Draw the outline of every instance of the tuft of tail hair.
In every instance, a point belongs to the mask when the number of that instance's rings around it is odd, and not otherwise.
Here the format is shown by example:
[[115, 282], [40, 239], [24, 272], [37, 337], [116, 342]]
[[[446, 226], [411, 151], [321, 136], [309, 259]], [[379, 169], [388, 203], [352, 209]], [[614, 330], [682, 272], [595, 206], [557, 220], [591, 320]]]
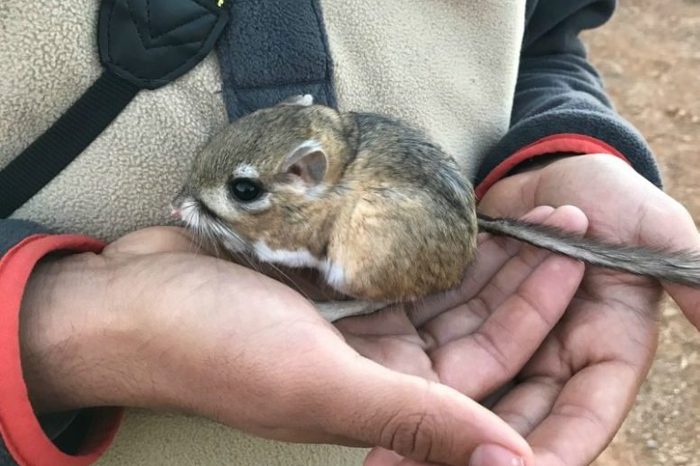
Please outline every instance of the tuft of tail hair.
[[574, 235], [557, 228], [508, 218], [491, 218], [479, 213], [477, 222], [481, 230], [494, 234], [508, 236], [541, 248], [579, 260], [589, 264], [622, 271], [697, 288], [700, 288], [700, 253], [691, 251], [672, 251], [643, 247], [618, 245]]

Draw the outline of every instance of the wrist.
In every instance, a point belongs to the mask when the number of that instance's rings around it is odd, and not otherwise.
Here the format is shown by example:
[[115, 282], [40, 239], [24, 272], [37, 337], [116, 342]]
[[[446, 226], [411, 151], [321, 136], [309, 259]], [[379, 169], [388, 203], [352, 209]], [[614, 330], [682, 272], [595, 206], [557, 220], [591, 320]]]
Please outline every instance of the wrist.
[[[627, 163], [631, 163], [623, 154], [608, 144], [598, 139], [583, 135], [562, 133], [545, 137], [521, 148], [498, 162], [499, 156], [494, 157], [492, 161], [486, 161], [480, 169], [479, 177], [480, 181], [475, 187], [476, 198], [482, 198], [492, 185], [504, 178], [515, 173], [520, 173], [521, 167], [530, 164], [538, 167], [542, 163], [547, 165], [555, 162], [551, 158], [561, 159], [560, 155], [564, 155], [566, 159], [576, 154], [582, 155], [601, 154], [607, 154], [612, 157], [616, 157]], [[581, 159], [580, 155], [574, 158]]]
[[114, 369], [110, 352], [114, 341], [129, 333], [107, 306], [108, 272], [105, 262], [99, 255], [92, 253], [82, 253], [63, 257], [48, 257], [36, 265], [25, 288], [20, 313], [20, 349], [23, 373], [31, 401], [35, 411], [41, 413], [115, 404], [118, 386], [113, 379]]
[[552, 164], [563, 159], [584, 155], [585, 154], [573, 153], [554, 153], [552, 154], [547, 154], [532, 158], [524, 161], [512, 168], [505, 176], [506, 177], [540, 169]]

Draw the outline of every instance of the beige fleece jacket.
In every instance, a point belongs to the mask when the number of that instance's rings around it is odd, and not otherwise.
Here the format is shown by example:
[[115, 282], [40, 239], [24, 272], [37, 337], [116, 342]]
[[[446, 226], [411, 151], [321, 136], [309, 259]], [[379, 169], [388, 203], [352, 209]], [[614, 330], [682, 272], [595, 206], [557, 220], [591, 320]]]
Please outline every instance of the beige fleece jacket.
[[[468, 174], [474, 174], [469, 155], [484, 152], [506, 132], [511, 109], [524, 21], [525, 0], [491, 0], [487, 2], [468, 2], [457, 0], [322, 0], [331, 53], [335, 63], [335, 78], [340, 108], [391, 113], [425, 129], [439, 143], [459, 159]], [[156, 91], [142, 91], [112, 125], [63, 172], [12, 217], [29, 219], [65, 232], [79, 232], [110, 241], [131, 230], [167, 222], [169, 202], [178, 189], [194, 153], [228, 121], [220, 92], [221, 84], [216, 58], [212, 55], [186, 76]], [[1, 0], [0, 11], [0, 168], [51, 125], [100, 74], [95, 39], [97, 0], [47, 0], [43, 2]], [[245, 466], [274, 465], [360, 465], [366, 451], [332, 446], [290, 445], [256, 439], [202, 419], [130, 409], [113, 446], [99, 463], [103, 465], [200, 465], [230, 464]]]

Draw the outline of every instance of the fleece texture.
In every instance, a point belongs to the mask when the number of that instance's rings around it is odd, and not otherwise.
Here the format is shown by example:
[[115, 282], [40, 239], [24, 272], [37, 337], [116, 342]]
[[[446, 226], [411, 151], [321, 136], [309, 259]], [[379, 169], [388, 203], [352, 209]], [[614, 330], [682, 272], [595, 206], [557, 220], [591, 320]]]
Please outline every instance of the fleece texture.
[[[132, 229], [165, 222], [169, 214], [169, 203], [182, 182], [192, 157], [211, 135], [227, 122], [217, 62], [213, 54], [184, 77], [158, 90], [141, 92], [107, 130], [63, 172], [26, 204], [13, 214], [14, 218], [30, 219], [60, 232], [78, 232], [110, 241]], [[74, 0], [32, 4], [18, 0], [5, 0], [0, 3], [0, 94], [4, 97], [0, 110], [0, 167], [4, 166], [55, 121], [97, 78], [101, 72], [97, 51], [96, 29], [98, 2]]]
[[525, 0], [502, 0], [486, 2], [460, 1], [426, 2], [422, 0], [348, 1], [322, 0], [331, 53], [335, 63], [334, 76], [339, 107], [345, 110], [370, 111], [394, 115], [423, 130], [457, 160], [470, 180], [489, 150], [507, 131], [511, 112], [524, 24]]

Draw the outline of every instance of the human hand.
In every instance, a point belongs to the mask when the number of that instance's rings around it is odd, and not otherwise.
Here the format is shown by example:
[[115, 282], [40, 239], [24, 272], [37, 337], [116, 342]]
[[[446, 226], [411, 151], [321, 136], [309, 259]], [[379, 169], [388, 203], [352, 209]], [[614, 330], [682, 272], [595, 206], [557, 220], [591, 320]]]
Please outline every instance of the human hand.
[[532, 454], [529, 446], [496, 415], [451, 388], [418, 377], [395, 372], [356, 354], [303, 297], [287, 287], [254, 271], [197, 252], [188, 234], [177, 228], [152, 228], [133, 233], [107, 246], [101, 254], [78, 254], [47, 260], [37, 266], [25, 291], [21, 316], [22, 363], [32, 402], [37, 411], [46, 412], [96, 406], [126, 406], [177, 410], [201, 415], [260, 436], [286, 441], [381, 446], [411, 458], [449, 465], [465, 465], [478, 446], [482, 462], [511, 450], [507, 465], [517, 456], [532, 465]]
[[[517, 378], [515, 386], [492, 408], [525, 436], [534, 449], [537, 465], [587, 465], [604, 449], [620, 426], [631, 407], [650, 366], [656, 349], [658, 326], [658, 303], [661, 287], [653, 281], [616, 272], [590, 267], [565, 316]], [[652, 185], [625, 163], [614, 157], [605, 154], [568, 157], [531, 171], [509, 177], [495, 184], [482, 199], [479, 209], [490, 216], [517, 216], [537, 205], [574, 205], [583, 210], [589, 220], [589, 233], [607, 241], [664, 248], [700, 250], [700, 237], [690, 216], [682, 206]], [[700, 328], [700, 292], [679, 285], [663, 284], [696, 328]]]
[[[469, 268], [462, 286], [457, 289], [428, 298], [416, 306], [395, 306], [372, 315], [347, 318], [336, 323], [348, 342], [362, 354], [390, 368], [447, 384], [474, 399], [481, 399], [514, 377], [537, 349], [564, 312], [577, 289], [584, 272], [583, 264], [513, 240], [482, 234], [479, 238], [476, 262]], [[541, 206], [524, 217], [531, 221], [545, 223], [583, 234], [587, 225], [585, 216], [577, 209], [567, 207], [556, 209]], [[425, 464], [407, 460], [393, 452], [377, 447], [366, 460], [366, 466], [387, 465], [412, 465]], [[485, 464], [496, 464], [494, 458], [484, 459]]]

